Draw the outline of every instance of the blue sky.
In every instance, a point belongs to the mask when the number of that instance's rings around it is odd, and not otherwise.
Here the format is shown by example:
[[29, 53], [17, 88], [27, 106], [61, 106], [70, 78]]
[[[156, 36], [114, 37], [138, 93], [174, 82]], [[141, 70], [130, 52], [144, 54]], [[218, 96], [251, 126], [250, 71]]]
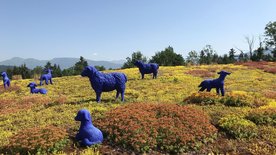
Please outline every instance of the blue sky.
[[276, 21], [276, 0], [96, 0], [16, 0], [0, 0], [0, 61], [14, 57], [33, 58], [44, 60], [56, 57], [77, 57], [82, 56], [88, 59], [97, 60], [115, 60], [124, 59], [136, 51], [140, 51], [149, 58], [157, 52], [162, 50], [170, 45], [174, 48], [175, 52], [182, 54], [185, 58], [189, 51], [193, 50], [200, 51], [205, 45], [210, 44], [216, 50], [218, 54], [223, 54], [228, 52], [230, 48], [237, 47], [244, 50], [248, 49], [247, 45], [245, 41], [245, 36], [255, 36], [257, 45], [259, 35], [263, 35], [265, 25], [270, 21]]

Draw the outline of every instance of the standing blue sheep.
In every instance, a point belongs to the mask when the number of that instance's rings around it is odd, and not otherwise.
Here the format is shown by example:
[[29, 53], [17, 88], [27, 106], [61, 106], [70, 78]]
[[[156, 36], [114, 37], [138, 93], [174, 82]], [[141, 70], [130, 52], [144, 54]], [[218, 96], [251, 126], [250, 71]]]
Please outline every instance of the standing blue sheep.
[[81, 121], [81, 125], [80, 126], [79, 131], [76, 135], [76, 140], [81, 142], [79, 143], [84, 146], [90, 146], [95, 144], [102, 143], [103, 139], [103, 135], [101, 131], [92, 124], [92, 119], [90, 114], [88, 110], [84, 109], [83, 109], [81, 110], [80, 110], [75, 118], [76, 121]]
[[200, 85], [197, 87], [201, 87], [202, 88], [198, 91], [204, 91], [206, 88], [208, 92], [210, 92], [212, 88], [216, 88], [216, 91], [219, 96], [219, 91], [220, 91], [222, 96], [224, 96], [225, 91], [224, 90], [224, 80], [226, 76], [232, 74], [230, 73], [225, 71], [221, 71], [217, 73], [220, 74], [219, 78], [215, 79], [209, 79], [202, 81]]
[[114, 73], [107, 73], [107, 74], [99, 72], [95, 67], [91, 66], [86, 66], [83, 71], [82, 70], [81, 76], [89, 78], [91, 85], [94, 90], [96, 94], [96, 101], [99, 102], [100, 102], [102, 92], [106, 92], [115, 90], [117, 91], [116, 98], [117, 99], [118, 98], [120, 93], [121, 93], [121, 101], [124, 101], [124, 94], [126, 86], [127, 78], [125, 74], [116, 72]]
[[134, 65], [138, 67], [142, 77], [143, 80], [144, 78], [144, 74], [149, 74], [153, 73], [153, 79], [155, 78], [156, 80], [158, 71], [159, 68], [159, 65], [155, 63], [144, 64], [142, 61], [138, 60], [139, 61], [135, 61]]
[[3, 81], [4, 87], [6, 89], [8, 89], [6, 88], [10, 86], [10, 81], [6, 72], [2, 72], [1, 75], [3, 77]]
[[43, 84], [44, 79], [47, 86], [48, 84], [48, 79], [52, 85], [53, 84], [52, 81], [52, 70], [50, 69], [45, 70], [47, 71], [47, 74], [45, 74], [41, 75], [40, 80], [40, 86], [43, 85]]
[[42, 94], [46, 94], [47, 92], [47, 90], [43, 88], [37, 89], [36, 88], [37, 84], [33, 82], [30, 83], [26, 86], [31, 88], [30, 89], [31, 94], [35, 94], [33, 93], [37, 94], [38, 93]]

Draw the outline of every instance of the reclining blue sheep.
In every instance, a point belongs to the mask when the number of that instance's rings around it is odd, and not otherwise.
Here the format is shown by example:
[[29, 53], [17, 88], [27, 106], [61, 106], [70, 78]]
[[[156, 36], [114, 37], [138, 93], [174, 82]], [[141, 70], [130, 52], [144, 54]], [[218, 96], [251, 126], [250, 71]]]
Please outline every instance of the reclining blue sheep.
[[47, 73], [42, 75], [41, 74], [40, 81], [40, 86], [43, 85], [43, 84], [44, 79], [47, 86], [48, 84], [48, 79], [52, 85], [53, 84], [52, 81], [52, 70], [50, 69], [45, 70], [47, 71]]
[[103, 135], [101, 131], [92, 124], [92, 119], [88, 110], [84, 109], [83, 109], [81, 110], [80, 110], [75, 118], [76, 121], [81, 121], [81, 125], [80, 126], [79, 131], [76, 135], [76, 140], [80, 142], [81, 145], [86, 146], [90, 146], [95, 144], [102, 143], [103, 139]]
[[10, 85], [10, 81], [6, 72], [2, 72], [1, 75], [3, 77], [3, 81], [4, 87], [6, 90]]
[[115, 90], [117, 91], [116, 98], [117, 99], [118, 98], [120, 93], [121, 93], [121, 101], [124, 101], [124, 94], [126, 86], [127, 78], [125, 74], [116, 72], [114, 73], [102, 73], [98, 71], [95, 67], [91, 66], [86, 66], [83, 71], [82, 70], [81, 76], [89, 78], [91, 85], [94, 90], [96, 94], [96, 101], [99, 102], [100, 102], [101, 98], [101, 93]]
[[155, 63], [144, 64], [142, 61], [138, 60], [139, 61], [135, 61], [134, 65], [138, 67], [142, 77], [143, 80], [144, 78], [144, 74], [149, 74], [153, 73], [153, 79], [155, 78], [156, 80], [158, 71], [159, 68], [159, 65]]
[[215, 79], [209, 79], [205, 80], [202, 82], [201, 83], [198, 87], [200, 87], [202, 88], [198, 91], [204, 91], [206, 88], [208, 93], [209, 92], [210, 92], [212, 88], [216, 88], [216, 91], [219, 96], [219, 91], [220, 91], [222, 96], [224, 96], [225, 93], [224, 88], [224, 81], [226, 76], [232, 74], [230, 73], [225, 71], [221, 71], [217, 73], [220, 74], [219, 78]]
[[47, 92], [47, 90], [43, 88], [38, 89], [36, 88], [37, 84], [33, 82], [30, 83], [26, 86], [31, 88], [30, 89], [31, 94], [35, 94], [33, 93], [37, 94], [38, 93], [42, 94], [46, 94]]

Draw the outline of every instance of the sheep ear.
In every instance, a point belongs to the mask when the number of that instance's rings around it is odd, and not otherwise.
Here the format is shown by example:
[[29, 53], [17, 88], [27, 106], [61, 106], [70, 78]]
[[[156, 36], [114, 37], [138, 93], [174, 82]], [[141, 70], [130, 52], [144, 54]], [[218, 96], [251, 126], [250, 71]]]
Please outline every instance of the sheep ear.
[[89, 112], [85, 112], [87, 113], [84, 113], [84, 118], [86, 121], [90, 121], [91, 120], [92, 122], [91, 117]]

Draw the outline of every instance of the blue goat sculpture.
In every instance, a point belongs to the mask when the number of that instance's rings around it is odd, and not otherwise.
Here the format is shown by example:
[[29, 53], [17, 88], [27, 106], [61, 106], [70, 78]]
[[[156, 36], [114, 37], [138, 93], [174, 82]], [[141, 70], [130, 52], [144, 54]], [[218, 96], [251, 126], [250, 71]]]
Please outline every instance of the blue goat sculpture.
[[232, 74], [230, 73], [225, 71], [221, 71], [217, 73], [220, 74], [219, 78], [215, 79], [209, 79], [202, 81], [198, 87], [200, 87], [202, 88], [198, 91], [204, 91], [206, 88], [208, 93], [209, 92], [210, 92], [212, 88], [216, 88], [216, 91], [219, 96], [219, 91], [220, 91], [222, 96], [224, 96], [225, 93], [224, 88], [224, 81], [226, 76]]
[[2, 72], [1, 75], [3, 78], [3, 82], [5, 90], [6, 89], [10, 86], [10, 78], [9, 80], [8, 76], [6, 72]]
[[44, 79], [47, 86], [48, 84], [48, 79], [52, 85], [53, 84], [52, 81], [52, 70], [50, 69], [45, 70], [47, 71], [46, 74], [41, 75], [40, 80], [40, 86], [43, 85], [43, 84]]
[[81, 121], [81, 125], [80, 126], [79, 131], [76, 135], [76, 140], [80, 142], [81, 145], [86, 146], [90, 146], [95, 144], [102, 143], [103, 139], [103, 135], [101, 131], [92, 124], [92, 119], [88, 110], [84, 109], [83, 109], [81, 110], [80, 110], [75, 118], [76, 121]]
[[29, 87], [30, 87], [30, 93], [32, 94], [36, 93], [35, 94], [39, 93], [42, 94], [46, 94], [47, 92], [47, 90], [43, 88], [38, 89], [36, 88], [37, 84], [33, 82], [30, 83], [26, 86]]
[[135, 61], [134, 65], [138, 67], [142, 77], [143, 80], [144, 78], [144, 74], [149, 74], [153, 73], [153, 79], [155, 78], [156, 80], [158, 71], [159, 68], [159, 65], [155, 63], [144, 64], [142, 61], [138, 60], [136, 61]]
[[121, 93], [121, 101], [124, 101], [124, 94], [126, 86], [127, 78], [125, 74], [116, 72], [114, 73], [102, 73], [98, 71], [95, 67], [91, 66], [86, 66], [83, 71], [82, 70], [81, 76], [89, 78], [91, 85], [94, 90], [96, 94], [96, 101], [99, 102], [100, 102], [101, 98], [101, 93], [115, 90], [117, 91], [116, 98], [117, 99], [118, 98], [120, 93]]

